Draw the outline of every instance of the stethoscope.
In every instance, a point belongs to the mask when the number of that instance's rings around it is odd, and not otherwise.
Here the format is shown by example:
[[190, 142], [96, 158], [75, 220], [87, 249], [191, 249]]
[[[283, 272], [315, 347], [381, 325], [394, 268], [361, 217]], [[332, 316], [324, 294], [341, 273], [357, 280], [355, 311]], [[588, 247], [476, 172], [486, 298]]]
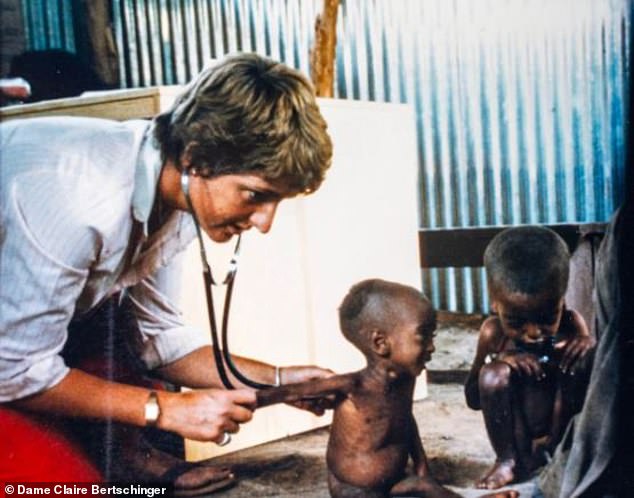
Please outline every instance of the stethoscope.
[[207, 303], [208, 316], [210, 327], [213, 353], [218, 374], [224, 386], [228, 389], [235, 389], [228, 376], [225, 364], [236, 379], [248, 386], [258, 389], [269, 388], [272, 384], [259, 383], [248, 378], [239, 371], [233, 362], [229, 351], [228, 338], [228, 322], [232, 292], [238, 267], [238, 260], [240, 251], [241, 235], [238, 236], [230, 262], [228, 272], [222, 284], [227, 286], [225, 297], [221, 330], [222, 350], [219, 343], [215, 311], [213, 300], [212, 286], [217, 284], [214, 279], [209, 265], [199, 222], [192, 204], [189, 191], [189, 173], [187, 169], [183, 169], [181, 176], [181, 187], [185, 197], [189, 211], [193, 219], [200, 248], [200, 253], [203, 270], [203, 277]]

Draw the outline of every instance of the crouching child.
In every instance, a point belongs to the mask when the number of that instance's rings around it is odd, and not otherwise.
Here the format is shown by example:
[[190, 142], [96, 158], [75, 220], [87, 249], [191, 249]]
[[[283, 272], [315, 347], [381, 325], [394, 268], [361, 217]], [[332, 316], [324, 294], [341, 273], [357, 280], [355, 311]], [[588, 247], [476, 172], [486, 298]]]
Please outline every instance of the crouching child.
[[481, 326], [476, 353], [465, 386], [466, 402], [470, 408], [482, 411], [488, 436], [496, 455], [496, 461], [490, 469], [475, 485], [480, 488], [493, 489], [527, 478], [546, 461], [560, 440], [571, 417], [581, 409], [587, 386], [595, 341], [581, 315], [565, 305], [564, 297], [568, 282], [570, 257], [566, 243], [554, 232], [546, 227], [512, 227], [497, 235], [487, 247], [484, 257], [492, 314]]

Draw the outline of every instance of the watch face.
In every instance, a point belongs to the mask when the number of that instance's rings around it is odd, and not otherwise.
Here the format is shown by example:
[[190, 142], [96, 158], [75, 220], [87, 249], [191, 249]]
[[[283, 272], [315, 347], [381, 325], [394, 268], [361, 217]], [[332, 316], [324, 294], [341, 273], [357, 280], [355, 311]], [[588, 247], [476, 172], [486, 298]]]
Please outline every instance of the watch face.
[[148, 400], [146, 401], [145, 408], [145, 418], [146, 424], [151, 425], [155, 424], [159, 417], [160, 413], [160, 409], [156, 392], [152, 391], [149, 396]]

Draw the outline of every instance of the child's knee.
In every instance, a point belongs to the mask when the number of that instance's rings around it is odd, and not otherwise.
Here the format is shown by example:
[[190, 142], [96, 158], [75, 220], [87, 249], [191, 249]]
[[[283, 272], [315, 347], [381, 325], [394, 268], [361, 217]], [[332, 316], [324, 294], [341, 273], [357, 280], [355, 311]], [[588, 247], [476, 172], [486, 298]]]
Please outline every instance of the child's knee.
[[485, 365], [481, 368], [479, 376], [479, 388], [481, 393], [486, 392], [494, 392], [507, 389], [511, 385], [512, 369], [508, 364], [500, 361], [495, 361]]

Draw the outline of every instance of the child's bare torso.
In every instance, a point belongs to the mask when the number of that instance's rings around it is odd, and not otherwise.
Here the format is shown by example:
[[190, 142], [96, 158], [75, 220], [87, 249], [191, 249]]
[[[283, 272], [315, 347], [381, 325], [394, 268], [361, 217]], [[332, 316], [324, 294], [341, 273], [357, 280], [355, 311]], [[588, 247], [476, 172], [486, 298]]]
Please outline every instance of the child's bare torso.
[[414, 380], [410, 378], [380, 385], [373, 381], [368, 382], [365, 370], [357, 373], [352, 391], [341, 398], [336, 407], [334, 413], [327, 453], [328, 468], [339, 480], [358, 487], [377, 488], [391, 485], [403, 476], [408, 459], [411, 442], [414, 435], [412, 428], [412, 399]]

